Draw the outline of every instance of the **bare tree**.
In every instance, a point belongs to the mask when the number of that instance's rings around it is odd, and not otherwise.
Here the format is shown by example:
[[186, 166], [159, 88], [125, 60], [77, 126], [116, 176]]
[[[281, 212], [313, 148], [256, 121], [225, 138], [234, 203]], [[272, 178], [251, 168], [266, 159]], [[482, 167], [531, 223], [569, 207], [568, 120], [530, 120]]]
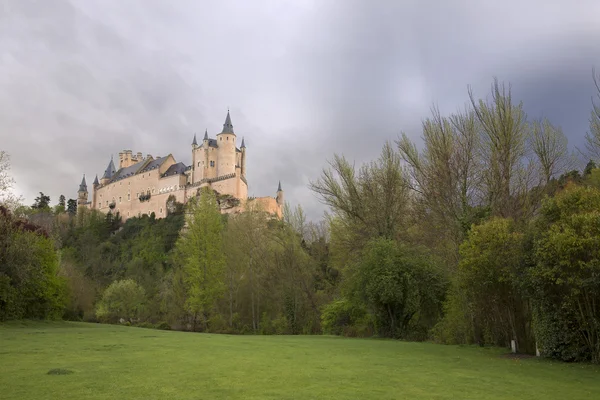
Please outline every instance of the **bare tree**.
[[572, 165], [572, 160], [568, 148], [568, 141], [561, 128], [552, 124], [548, 119], [544, 118], [543, 120], [534, 121], [531, 125], [531, 134], [529, 137], [531, 149], [537, 160], [545, 185], [549, 182], [551, 178], [564, 172]]
[[9, 173], [11, 167], [9, 154], [4, 151], [0, 151], [0, 204], [13, 211], [21, 204], [23, 200], [21, 196], [16, 196], [13, 192], [15, 182], [13, 177]]
[[401, 160], [390, 144], [386, 143], [378, 160], [362, 166], [357, 174], [354, 165], [352, 165], [342, 156], [335, 155], [329, 169], [324, 169], [320, 178], [316, 181], [309, 184], [310, 189], [315, 192], [323, 203], [331, 207], [334, 217], [343, 221], [344, 225], [354, 225], [355, 231], [364, 237], [381, 236], [391, 238], [396, 238], [402, 229], [406, 214], [408, 203], [408, 186], [406, 177], [400, 165]]
[[594, 101], [594, 97], [592, 97], [592, 108], [590, 120], [590, 129], [586, 136], [586, 149], [588, 158], [598, 160], [600, 159], [600, 74], [597, 74], [595, 68], [593, 71], [593, 80], [597, 91], [596, 96], [598, 102]]
[[473, 112], [468, 110], [448, 117], [442, 117], [438, 109], [434, 107], [430, 118], [423, 121], [423, 136], [424, 148], [420, 153], [416, 146], [404, 133], [396, 143], [401, 157], [407, 164], [406, 170], [409, 176], [410, 187], [416, 195], [413, 210], [419, 225], [430, 224], [428, 231], [436, 232], [433, 241], [439, 245], [444, 235], [451, 241], [454, 258], [458, 257], [458, 247], [464, 238], [464, 224], [477, 201], [476, 196], [479, 177], [477, 156], [478, 136], [478, 123]]
[[507, 89], [494, 78], [491, 101], [476, 100], [471, 89], [469, 87], [469, 97], [476, 116], [481, 126], [481, 159], [484, 163], [482, 176], [485, 195], [494, 213], [503, 217], [517, 217], [528, 211], [528, 196], [529, 190], [533, 185], [532, 179], [533, 171], [532, 166], [526, 162], [527, 152], [527, 131], [526, 116], [521, 103], [515, 105], [512, 100], [510, 86]]

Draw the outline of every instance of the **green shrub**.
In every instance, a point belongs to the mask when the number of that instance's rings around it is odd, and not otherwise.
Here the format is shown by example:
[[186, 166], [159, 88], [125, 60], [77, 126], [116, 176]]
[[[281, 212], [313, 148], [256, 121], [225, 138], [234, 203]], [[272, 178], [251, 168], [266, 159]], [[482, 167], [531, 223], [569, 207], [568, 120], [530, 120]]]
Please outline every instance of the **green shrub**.
[[340, 299], [326, 305], [323, 309], [321, 316], [321, 324], [324, 334], [352, 336], [362, 336], [367, 333], [373, 331], [373, 326], [367, 315], [366, 311], [363, 307], [354, 305], [347, 299]]
[[162, 321], [164, 322], [160, 322], [156, 327], [157, 329], [162, 330], [170, 330], [172, 329], [170, 325], [166, 322]]
[[100, 320], [108, 322], [115, 322], [122, 318], [128, 321], [137, 318], [141, 311], [145, 300], [145, 293], [144, 289], [131, 279], [116, 281], [111, 284], [105, 291], [103, 295], [102, 300], [97, 304], [96, 315]]

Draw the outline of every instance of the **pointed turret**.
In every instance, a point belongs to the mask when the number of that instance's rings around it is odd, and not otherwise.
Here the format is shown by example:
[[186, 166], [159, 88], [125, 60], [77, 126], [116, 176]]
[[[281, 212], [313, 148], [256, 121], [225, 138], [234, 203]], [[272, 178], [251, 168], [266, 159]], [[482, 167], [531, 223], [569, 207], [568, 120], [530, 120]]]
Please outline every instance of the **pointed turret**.
[[87, 186], [85, 178], [85, 174], [84, 174], [80, 185], [79, 187], [79, 191], [77, 192], [87, 192]]
[[95, 187], [95, 186], [99, 185], [98, 177], [97, 173], [93, 182], [93, 186]]
[[111, 159], [101, 179], [101, 184], [104, 185], [108, 183], [112, 178], [116, 172], [116, 169], [114, 165], [113, 158], [111, 155]]
[[79, 206], [84, 207], [88, 204], [87, 200], [88, 198], [88, 194], [87, 185], [85, 179], [85, 175], [84, 173], [78, 192], [78, 197], [77, 201], [78, 207], [79, 209]]
[[242, 149], [246, 148], [244, 140], [244, 138], [242, 138], [242, 141], [240, 149]]
[[203, 140], [205, 141], [208, 141], [209, 140], [207, 130], [206, 128], [205, 133]]
[[193, 146], [197, 146], [197, 141], [196, 134], [194, 134], [192, 145]]
[[228, 110], [225, 122], [223, 125], [223, 129], [221, 133], [222, 134], [234, 134], [233, 126], [231, 122], [231, 118], [230, 115], [229, 110]]
[[280, 207], [283, 206], [284, 202], [284, 193], [281, 187], [281, 182], [279, 181], [277, 192], [276, 201], [277, 203]]
[[114, 165], [113, 158], [111, 155], [111, 159], [103, 176], [102, 179], [111, 179], [112, 177], [116, 172], [115, 166]]

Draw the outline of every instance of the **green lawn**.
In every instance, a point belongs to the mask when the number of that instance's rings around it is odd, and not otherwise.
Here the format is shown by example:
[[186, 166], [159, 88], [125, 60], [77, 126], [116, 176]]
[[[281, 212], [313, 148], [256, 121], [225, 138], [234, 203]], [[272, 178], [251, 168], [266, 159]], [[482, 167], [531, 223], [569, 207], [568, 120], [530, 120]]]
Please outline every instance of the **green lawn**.
[[[139, 328], [79, 323], [51, 322], [46, 323], [22, 322], [0, 325], [0, 399], [293, 399], [587, 399], [600, 399], [600, 369], [595, 366], [558, 363], [533, 359], [519, 360], [503, 357], [500, 350], [393, 341], [310, 336], [234, 336], [162, 331]], [[65, 375], [48, 375], [54, 368], [73, 372]]]

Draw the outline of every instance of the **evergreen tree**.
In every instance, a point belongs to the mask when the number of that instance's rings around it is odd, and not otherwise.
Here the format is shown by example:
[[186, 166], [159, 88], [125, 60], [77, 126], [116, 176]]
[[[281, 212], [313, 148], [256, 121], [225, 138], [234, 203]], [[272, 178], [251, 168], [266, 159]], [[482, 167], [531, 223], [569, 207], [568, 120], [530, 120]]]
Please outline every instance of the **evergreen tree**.
[[63, 207], [63, 209], [66, 205], [66, 200], [65, 196], [61, 194], [59, 197], [58, 205]]
[[38, 209], [45, 209], [49, 208], [50, 202], [50, 197], [46, 195], [44, 195], [42, 191], [39, 196], [35, 198], [35, 201], [31, 208]]
[[77, 201], [73, 199], [69, 199], [67, 203], [67, 212], [71, 215], [75, 215], [77, 211]]

